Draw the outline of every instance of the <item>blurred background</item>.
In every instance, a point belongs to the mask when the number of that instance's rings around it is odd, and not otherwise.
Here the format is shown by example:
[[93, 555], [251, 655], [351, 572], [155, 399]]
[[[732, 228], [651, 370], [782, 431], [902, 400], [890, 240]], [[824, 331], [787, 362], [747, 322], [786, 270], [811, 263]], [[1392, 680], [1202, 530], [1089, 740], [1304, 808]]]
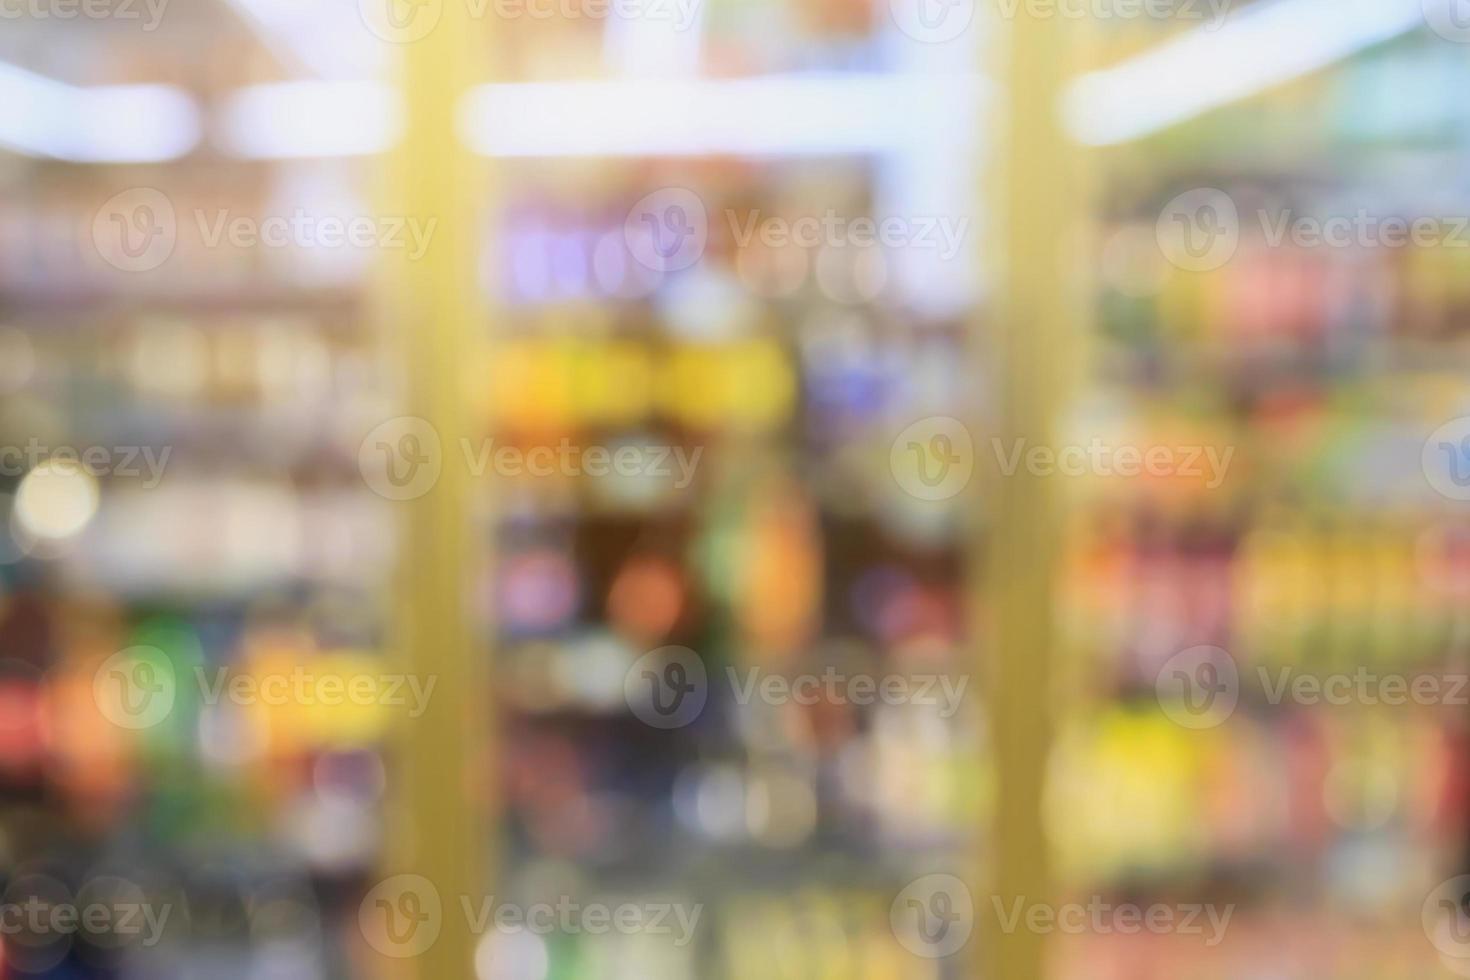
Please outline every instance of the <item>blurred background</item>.
[[0, 0], [0, 978], [896, 978], [1302, 980], [1470, 976], [1470, 879], [1462, 879], [1470, 794], [1470, 523], [1470, 105], [1470, 5], [1440, 0]]

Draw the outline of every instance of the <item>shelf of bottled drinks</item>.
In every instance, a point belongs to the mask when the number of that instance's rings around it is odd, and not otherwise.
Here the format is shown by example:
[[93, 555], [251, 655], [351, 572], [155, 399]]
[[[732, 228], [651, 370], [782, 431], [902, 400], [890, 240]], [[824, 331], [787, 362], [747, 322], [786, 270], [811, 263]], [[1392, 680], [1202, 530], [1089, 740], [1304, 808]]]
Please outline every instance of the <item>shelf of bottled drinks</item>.
[[[1100, 163], [1092, 383], [1077, 432], [1102, 419], [1139, 442], [1234, 450], [1233, 461], [1217, 475], [1094, 481], [1074, 511], [1061, 595], [1069, 653], [1091, 706], [1069, 721], [1059, 743], [1055, 820], [1065, 878], [1136, 899], [1185, 895], [1235, 908], [1229, 936], [1207, 958], [1180, 937], [1086, 937], [1065, 952], [1079, 976], [1414, 976], [1459, 968], [1425, 941], [1416, 909], [1437, 883], [1460, 872], [1465, 832], [1465, 716], [1456, 699], [1282, 697], [1284, 676], [1391, 678], [1436, 683], [1464, 676], [1463, 526], [1439, 459], [1420, 463], [1426, 436], [1465, 411], [1462, 275], [1466, 257], [1450, 226], [1465, 204], [1450, 175], [1464, 154], [1464, 108], [1434, 90], [1463, 72], [1459, 46], [1421, 29], [1135, 145], [1110, 150]], [[1229, 259], [1182, 268], [1159, 243], [1171, 202], [1202, 188], [1238, 209], [1238, 240]], [[1238, 698], [1204, 721], [1161, 710], [1159, 678], [1188, 649], [1223, 651], [1239, 678]], [[1336, 248], [1280, 231], [1292, 217], [1358, 214], [1432, 223], [1432, 243], [1412, 246], [1359, 237]], [[1381, 101], [1388, 90], [1414, 92], [1415, 114], [1385, 111]], [[1106, 812], [1112, 818], [1078, 822], [1069, 814]]]
[[[935, 500], [894, 475], [894, 438], [921, 418], [967, 419], [978, 467], [992, 454], [990, 318], [980, 112], [924, 146], [896, 119], [896, 145], [805, 140], [795, 152], [598, 153], [498, 158], [476, 269], [490, 312], [462, 362], [471, 382], [469, 444], [446, 448], [445, 465], [482, 463], [462, 525], [479, 569], [463, 589], [492, 679], [481, 749], [488, 893], [526, 907], [555, 897], [699, 907], [702, 922], [683, 945], [644, 934], [483, 934], [475, 956], [480, 979], [864, 977], [925, 980], [973, 975], [966, 956], [918, 956], [891, 923], [890, 904], [916, 878], [939, 871], [971, 881], [977, 920], [994, 912], [980, 885], [994, 788], [984, 689], [975, 581], [991, 513], [969, 493]], [[1466, 717], [1446, 705], [1282, 704], [1249, 680], [1279, 671], [1449, 675], [1466, 658], [1470, 544], [1456, 509], [1419, 468], [1424, 437], [1470, 405], [1467, 254], [1454, 248], [1302, 247], [1271, 242], [1254, 214], [1376, 208], [1412, 216], [1464, 209], [1465, 66], [1457, 48], [1421, 29], [1147, 139], [1087, 153], [1097, 183], [1080, 275], [1091, 284], [1084, 384], [1065, 394], [1065, 440], [1215, 449], [1218, 473], [1068, 480], [1056, 596], [1058, 710], [1045, 813], [1059, 894], [1075, 900], [1228, 904], [1234, 917], [1222, 943], [1145, 931], [1056, 935], [1046, 961], [1053, 977], [1424, 977], [1441, 967], [1418, 919], [1423, 895], [1459, 870], [1470, 794]], [[0, 160], [0, 442], [39, 454], [0, 479], [0, 883], [13, 903], [45, 890], [126, 888], [176, 912], [147, 944], [0, 935], [0, 977], [369, 977], [381, 965], [358, 913], [385, 871], [398, 739], [422, 690], [375, 704], [232, 703], [210, 679], [391, 674], [400, 502], [363, 477], [364, 436], [394, 417], [397, 373], [378, 308], [372, 250], [219, 246], [214, 215], [371, 212], [377, 157], [242, 159], [208, 146], [172, 162], [103, 165], [17, 157]], [[968, 79], [982, 46], [917, 48], [865, 2], [708, 3], [696, 47], [660, 46], [591, 19], [506, 24], [483, 54], [502, 83], [617, 79], [656, 53], [719, 81], [804, 71], [854, 92], [937, 59]], [[88, 39], [107, 59], [82, 69], [54, 27], [5, 57], [88, 84], [168, 81], [201, 97], [293, 77], [224, 2], [145, 34]], [[943, 718], [910, 704], [780, 703], [738, 697], [738, 676], [829, 671], [969, 678], [970, 694]], [[96, 251], [89, 223], [102, 203], [141, 186], [163, 190], [179, 218], [178, 241], [157, 275]], [[1209, 270], [1180, 269], [1159, 246], [1158, 217], [1175, 197], [1202, 187], [1224, 192], [1246, 217], [1231, 260]], [[673, 645], [695, 651], [713, 680], [705, 710], [675, 732], [648, 725], [629, 705], [624, 680], [642, 656]], [[953, 252], [772, 240], [750, 229], [830, 214], [871, 220], [922, 213], [959, 232]], [[1157, 678], [1182, 650], [1223, 649], [1245, 679], [1229, 717], [1189, 726], [1159, 697]], [[707, 244], [688, 266], [640, 261], [627, 226], [642, 200], [675, 187], [705, 208]], [[657, 474], [505, 473], [483, 463], [507, 447], [525, 458], [629, 449], [670, 463]], [[116, 692], [163, 674], [179, 680], [162, 715], [139, 718]], [[95, 474], [57, 461], [57, 447], [113, 447]], [[1144, 37], [1104, 30], [1097, 65], [1139, 50]]]

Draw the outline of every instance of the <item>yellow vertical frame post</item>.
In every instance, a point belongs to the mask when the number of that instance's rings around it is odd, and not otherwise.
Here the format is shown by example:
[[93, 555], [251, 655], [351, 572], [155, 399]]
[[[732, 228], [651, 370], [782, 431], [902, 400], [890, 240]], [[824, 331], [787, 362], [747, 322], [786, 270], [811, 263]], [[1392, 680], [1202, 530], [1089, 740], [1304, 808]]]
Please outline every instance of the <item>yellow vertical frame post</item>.
[[487, 672], [489, 652], [476, 638], [470, 603], [477, 563], [490, 560], [476, 534], [474, 505], [487, 488], [472, 485], [461, 448], [472, 432], [469, 364], [481, 363], [486, 326], [477, 269], [483, 246], [480, 220], [488, 175], [456, 135], [456, 111], [486, 47], [486, 32], [463, 2], [382, 2], [437, 19], [425, 35], [401, 42], [398, 90], [403, 109], [403, 137], [389, 158], [385, 199], [392, 202], [390, 214], [416, 220], [432, 233], [421, 257], [402, 249], [391, 254], [384, 282], [390, 346], [404, 382], [404, 414], [427, 421], [438, 436], [441, 472], [430, 492], [400, 504], [397, 645], [406, 671], [436, 684], [422, 717], [402, 722], [392, 747], [388, 859], [391, 872], [423, 876], [437, 893], [439, 934], [428, 948], [402, 960], [392, 974], [429, 980], [474, 977], [474, 937], [460, 899], [487, 895], [488, 816], [481, 808], [491, 759]]
[[[991, 54], [1001, 82], [993, 115], [994, 151], [985, 196], [997, 218], [990, 265], [997, 272], [991, 344], [982, 345], [998, 390], [998, 437], [1003, 445], [1058, 447], [1061, 417], [1077, 379], [1072, 369], [1085, 334], [1078, 248], [1084, 207], [1076, 149], [1062, 129], [1059, 99], [1073, 60], [1069, 18], [1042, 15], [1023, 2], [1007, 20], [998, 8], [991, 11], [999, 28]], [[980, 965], [989, 980], [1041, 980], [1046, 975], [1045, 936], [1021, 925], [1005, 931], [992, 899], [1010, 909], [1019, 898], [1029, 904], [1053, 904], [1054, 884], [1044, 813], [1047, 772], [1058, 709], [1053, 671], [1058, 658], [1054, 605], [1065, 510], [1059, 476], [1031, 473], [1024, 464], [1008, 475], [992, 473], [983, 593], [986, 625], [982, 655], [987, 666], [991, 743], [995, 755], [996, 797], [986, 888], [975, 909], [983, 922]]]

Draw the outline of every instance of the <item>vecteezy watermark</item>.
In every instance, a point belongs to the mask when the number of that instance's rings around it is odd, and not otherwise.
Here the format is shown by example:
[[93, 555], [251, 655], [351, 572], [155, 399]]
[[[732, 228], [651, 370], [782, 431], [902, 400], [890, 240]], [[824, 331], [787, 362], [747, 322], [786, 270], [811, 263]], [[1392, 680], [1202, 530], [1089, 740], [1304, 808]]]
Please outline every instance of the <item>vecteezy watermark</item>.
[[997, 437], [991, 442], [1002, 475], [1013, 477], [1023, 465], [1030, 474], [1043, 477], [1057, 474], [1074, 477], [1087, 475], [1132, 478], [1141, 476], [1162, 477], [1176, 476], [1203, 480], [1206, 489], [1216, 489], [1223, 483], [1235, 451], [1234, 446], [1183, 445], [1179, 446], [1153, 445], [1145, 447], [1109, 444], [1096, 436], [1084, 446], [1077, 444], [1055, 447], [1029, 444], [1025, 438], [1015, 439], [1009, 448]]
[[[580, 901], [564, 894], [549, 901], [518, 903], [499, 900], [494, 896], [459, 895], [455, 906], [472, 935], [483, 936], [492, 931], [505, 935], [604, 935], [611, 934], [668, 937], [673, 948], [684, 948], [693, 941], [703, 910], [703, 904], [668, 901]], [[358, 924], [366, 941], [379, 953], [394, 958], [415, 958], [431, 949], [441, 934], [447, 913], [444, 901], [435, 885], [422, 875], [400, 874], [381, 881], [366, 894], [359, 906]]]
[[877, 675], [866, 673], [846, 673], [829, 666], [820, 674], [803, 674], [792, 677], [763, 671], [755, 666], [742, 671], [727, 666], [726, 670], [737, 704], [747, 705], [757, 698], [763, 703], [773, 705], [795, 704], [805, 706], [820, 704], [869, 706], [880, 703], [891, 706], [908, 704], [937, 708], [939, 718], [951, 719], [958, 712], [970, 677], [922, 673]]
[[698, 718], [706, 705], [709, 694], [708, 675], [703, 661], [697, 653], [685, 647], [670, 645], [648, 652], [630, 666], [624, 676], [624, 698], [635, 717], [651, 727], [666, 730], [684, 727]]
[[171, 200], [158, 189], [142, 187], [126, 190], [112, 197], [99, 208], [93, 219], [91, 233], [93, 245], [108, 264], [124, 272], [147, 272], [162, 266], [175, 251], [178, 234], [177, 215]]
[[[216, 706], [224, 702], [242, 706], [330, 708], [349, 706], [400, 709], [412, 720], [424, 715], [438, 682], [437, 676], [347, 668], [334, 670], [298, 664], [286, 671], [254, 671], [196, 666], [193, 673], [201, 705]], [[171, 717], [180, 692], [178, 675], [169, 657], [157, 647], [135, 646], [116, 653], [103, 662], [93, 674], [93, 698], [103, 716], [119, 727], [137, 731], [154, 727]]]
[[1169, 658], [1161, 667], [1155, 679], [1155, 692], [1160, 705], [1166, 716], [1184, 728], [1205, 729], [1220, 725], [1233, 714], [1239, 699], [1240, 687], [1239, 671], [1235, 660], [1225, 649], [1214, 646], [1200, 645], [1183, 650]]
[[8, 961], [28, 973], [44, 972], [59, 964], [79, 941], [99, 950], [157, 947], [163, 937], [174, 908], [170, 902], [152, 900], [137, 884], [119, 876], [101, 875], [89, 878], [75, 892], [63, 882], [49, 875], [25, 873], [14, 877], [0, 897], [0, 933]]
[[[1257, 666], [1253, 674], [1258, 695], [1273, 707], [1285, 702], [1305, 706], [1470, 706], [1470, 675], [1452, 672], [1407, 674], [1381, 673], [1362, 665], [1351, 671], [1315, 673], [1289, 666]], [[1236, 711], [1242, 691], [1242, 675], [1234, 658], [1221, 647], [1198, 646], [1180, 652], [1165, 662], [1156, 677], [1156, 695], [1165, 714], [1176, 723], [1191, 729], [1213, 728], [1223, 723]]]
[[[193, 231], [203, 248], [363, 250], [406, 251], [410, 260], [420, 260], [427, 251], [438, 225], [438, 219], [400, 216], [316, 214], [298, 207], [289, 214], [259, 216], [234, 214], [228, 209], [198, 209], [192, 211]], [[165, 265], [176, 249], [181, 231], [190, 228], [189, 222], [182, 225], [171, 198], [154, 188], [134, 188], [109, 198], [92, 218], [92, 240], [99, 255], [111, 266], [127, 272], [147, 272]]]
[[1451, 500], [1470, 501], [1470, 415], [1451, 420], [1437, 428], [1427, 439], [1421, 452], [1421, 465], [1425, 478], [1434, 491]]
[[1201, 188], [1188, 191], [1175, 197], [1165, 205], [1156, 223], [1156, 238], [1165, 259], [1183, 270], [1201, 272], [1220, 268], [1232, 258], [1239, 246], [1240, 226], [1238, 210], [1232, 198], [1223, 191], [1213, 188]]
[[353, 215], [349, 216], [314, 214], [297, 207], [291, 214], [261, 217], [231, 214], [228, 209], [195, 209], [193, 216], [201, 241], [211, 250], [225, 244], [236, 249], [271, 248], [331, 249], [376, 249], [386, 251], [406, 251], [410, 260], [417, 261], [426, 254], [439, 220], [433, 217], [423, 220], [410, 216]]
[[954, 41], [966, 33], [974, 21], [976, 12], [976, 0], [889, 0], [889, 9], [895, 26], [904, 34], [920, 43], [941, 44]]
[[[1255, 213], [1259, 234], [1255, 239], [1274, 249], [1285, 245], [1303, 249], [1340, 248], [1470, 248], [1470, 216], [1427, 216], [1409, 217], [1377, 213], [1360, 207], [1349, 213], [1303, 214], [1288, 208], [1258, 208]], [[1238, 250], [1244, 228], [1237, 203], [1225, 192], [1214, 188], [1198, 188], [1178, 195], [1164, 206], [1156, 224], [1156, 237], [1164, 258], [1180, 269], [1198, 272], [1211, 271], [1227, 264]]]
[[1095, 894], [1084, 901], [1055, 904], [1035, 902], [1020, 896], [1005, 902], [998, 896], [991, 896], [991, 903], [1002, 931], [1009, 934], [1022, 931], [1043, 935], [1058, 933], [1069, 935], [1149, 934], [1204, 937], [1204, 947], [1215, 947], [1223, 941], [1235, 908], [1234, 904], [1218, 905], [1207, 903], [1156, 903], [1145, 905], [1127, 902], [1115, 903]]
[[1302, 672], [1292, 666], [1273, 668], [1257, 667], [1258, 680], [1267, 702], [1275, 706], [1285, 701], [1307, 706], [1316, 705], [1344, 706], [1349, 704], [1399, 706], [1410, 704], [1421, 706], [1470, 706], [1470, 696], [1467, 692], [1470, 675], [1449, 673], [1443, 674], [1424, 673], [1411, 676], [1400, 674], [1382, 674], [1361, 666], [1350, 672], [1338, 672], [1321, 675]]
[[[685, 490], [692, 484], [704, 448], [633, 442], [611, 445], [579, 445], [563, 437], [556, 446], [542, 445], [526, 448], [509, 444], [497, 445], [493, 437], [480, 440], [460, 439], [459, 450], [469, 476], [479, 480], [488, 474], [508, 478], [651, 478], [668, 482], [674, 490]], [[436, 429], [424, 419], [406, 416], [388, 420], [370, 431], [359, 446], [358, 460], [360, 473], [370, 489], [386, 499], [402, 501], [419, 498], [436, 486], [444, 464], [442, 444]]]
[[[724, 669], [735, 703], [745, 707], [755, 701], [772, 706], [832, 704], [865, 707], [881, 704], [890, 706], [911, 705], [936, 709], [939, 718], [950, 719], [959, 711], [969, 680], [967, 676], [919, 672], [882, 674], [843, 671], [829, 665], [821, 673], [778, 674], [755, 667], [742, 669], [730, 665]], [[701, 656], [684, 646], [665, 646], [641, 656], [624, 675], [624, 698], [633, 714], [651, 727], [667, 730], [684, 727], [699, 718], [710, 696], [709, 674]]]
[[945, 958], [958, 953], [968, 942], [975, 926], [975, 908], [972, 895], [965, 883], [955, 875], [936, 873], [922, 876], [911, 882], [898, 893], [890, 904], [890, 928], [900, 944], [914, 955], [929, 959]]
[[967, 427], [957, 419], [946, 416], [931, 416], [912, 423], [897, 435], [890, 447], [890, 471], [899, 487], [913, 497], [927, 501], [942, 501], [956, 496], [968, 486], [974, 471], [975, 457], [973, 441]]
[[1470, 44], [1470, 3], [1465, 0], [1421, 0], [1425, 20], [1433, 31], [1441, 37], [1452, 42]]
[[30, 437], [24, 446], [0, 445], [0, 476], [19, 477], [47, 461], [76, 466], [95, 477], [109, 476], [121, 479], [142, 479], [144, 489], [155, 489], [162, 480], [173, 447], [119, 446], [115, 447], [93, 446], [82, 447], [45, 445], [35, 437]]
[[[946, 262], [958, 255], [968, 234], [970, 218], [933, 215], [876, 217], [845, 215], [833, 209], [811, 214], [766, 214], [756, 208], [744, 212], [727, 208], [722, 214], [732, 243], [738, 249], [747, 249], [756, 244], [770, 249], [834, 247], [909, 249], [934, 251]], [[675, 272], [691, 267], [702, 258], [710, 242], [710, 213], [701, 196], [685, 187], [669, 187], [652, 192], [633, 204], [625, 218], [623, 232], [628, 253], [642, 266], [660, 272]]]
[[170, 0], [0, 0], [0, 20], [16, 20], [27, 19], [47, 21], [52, 20], [67, 21], [79, 19], [94, 20], [142, 21], [141, 30], [148, 33], [156, 30], [164, 16]]
[[1440, 883], [1424, 900], [1421, 911], [1421, 923], [1426, 936], [1435, 949], [1444, 967], [1459, 976], [1470, 977], [1470, 875], [1461, 875]]
[[1302, 248], [1470, 248], [1470, 216], [1422, 216], [1413, 218], [1375, 214], [1362, 207], [1351, 213], [1320, 216], [1300, 214], [1288, 209], [1276, 211], [1259, 208], [1256, 212], [1264, 240], [1270, 247], [1278, 247], [1285, 243]]
[[703, 200], [693, 191], [686, 188], [672, 187], [654, 191], [635, 202], [625, 218], [623, 231], [625, 243], [630, 255], [645, 268], [660, 272], [674, 272], [686, 269], [696, 264], [703, 255], [709, 240], [709, 216]]
[[1033, 20], [1067, 19], [1072, 20], [1110, 21], [1171, 20], [1183, 23], [1202, 23], [1206, 32], [1218, 29], [1226, 20], [1232, 0], [1000, 0], [999, 9], [1003, 19], [1012, 20], [1022, 14]]
[[163, 651], [155, 647], [140, 645], [121, 650], [106, 659], [93, 674], [93, 697], [102, 715], [118, 727], [133, 730], [148, 729], [160, 724], [171, 715], [178, 695], [177, 677], [171, 661]]
[[[1148, 903], [1115, 902], [1099, 895], [1064, 903], [1039, 902], [1020, 895], [1006, 899], [993, 894], [984, 906], [995, 916], [998, 929], [1005, 934], [1126, 935], [1147, 934], [1203, 937], [1205, 947], [1215, 947], [1223, 941], [1235, 909], [1235, 904], [1187, 903]], [[902, 889], [890, 904], [890, 926], [899, 943], [916, 956], [933, 959], [952, 956], [964, 948], [973, 932], [978, 911], [969, 887], [955, 875], [936, 873], [917, 878]]]
[[442, 445], [437, 430], [425, 419], [403, 416], [384, 422], [372, 429], [365, 437], [359, 447], [358, 458], [359, 471], [371, 490], [384, 498], [398, 501], [416, 499], [430, 492], [439, 480], [443, 465]]
[[[990, 443], [1001, 475], [1009, 479], [1022, 470], [1039, 477], [1059, 475], [1069, 477], [1180, 477], [1200, 480], [1207, 489], [1216, 489], [1224, 482], [1235, 452], [1234, 446], [1190, 445], [1113, 445], [1096, 436], [1087, 443], [1057, 446], [1033, 445], [1025, 437], [1007, 441], [995, 436]], [[890, 447], [890, 469], [898, 485], [909, 494], [922, 500], [939, 501], [955, 496], [967, 486], [973, 474], [975, 459], [973, 442], [966, 426], [958, 420], [944, 415], [919, 420], [901, 431]]]
[[443, 17], [445, 3], [462, 3], [471, 21], [479, 21], [491, 18], [502, 20], [560, 21], [591, 20], [596, 21], [619, 20], [666, 24], [674, 31], [686, 32], [698, 22], [703, 0], [358, 0], [358, 10], [363, 23], [374, 35], [390, 43], [407, 44], [423, 39], [436, 29]]
[[936, 251], [942, 260], [952, 260], [959, 252], [970, 227], [970, 219], [944, 216], [889, 217], [848, 216], [829, 209], [819, 215], [763, 215], [759, 209], [752, 209], [743, 216], [728, 208], [724, 215], [737, 248], [748, 248], [755, 241], [768, 248], [871, 247], [899, 248]]
[[224, 701], [243, 706], [258, 705], [277, 707], [291, 705], [328, 708], [345, 706], [402, 708], [409, 719], [418, 719], [425, 713], [438, 682], [437, 674], [421, 677], [415, 674], [388, 672], [327, 673], [315, 671], [299, 664], [288, 671], [263, 673], [243, 672], [220, 666], [211, 672], [195, 667], [195, 676], [203, 704], [214, 706]]
[[671, 479], [673, 489], [685, 490], [692, 482], [704, 448], [630, 443], [617, 446], [579, 446], [564, 438], [555, 447], [544, 445], [524, 449], [513, 445], [496, 446], [494, 438], [486, 438], [476, 445], [467, 440], [460, 445], [471, 476], [479, 478], [491, 469], [498, 476], [546, 478], [554, 476], [599, 478], [613, 475], [623, 477], [648, 476]]

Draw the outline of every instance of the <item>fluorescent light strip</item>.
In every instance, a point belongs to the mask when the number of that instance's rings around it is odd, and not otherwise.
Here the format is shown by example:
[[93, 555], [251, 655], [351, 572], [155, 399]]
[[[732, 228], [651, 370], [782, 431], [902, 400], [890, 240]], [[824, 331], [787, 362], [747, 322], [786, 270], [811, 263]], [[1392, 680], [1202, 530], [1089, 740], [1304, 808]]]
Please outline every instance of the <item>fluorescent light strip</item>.
[[132, 85], [76, 87], [0, 62], [0, 102], [8, 107], [0, 116], [0, 145], [24, 154], [82, 163], [133, 163], [167, 161], [184, 156], [198, 144], [200, 136], [199, 111], [193, 99], [180, 89], [163, 85]]
[[[969, 124], [982, 84], [974, 75], [849, 75], [782, 76], [736, 80], [643, 80], [485, 85], [469, 91], [459, 109], [460, 130], [469, 147], [482, 155], [504, 157], [803, 155], [899, 151], [932, 141], [934, 132]], [[216, 140], [229, 153], [252, 159], [357, 156], [388, 150], [401, 132], [401, 104], [391, 88], [380, 83], [293, 82], [241, 88], [224, 103]]]
[[1069, 129], [1080, 142], [1093, 145], [1115, 144], [1137, 139], [1311, 72], [1427, 24], [1422, 0], [1265, 0], [1228, 16], [1222, 27], [1197, 29], [1114, 68], [1090, 73], [1071, 83], [1062, 109]]
[[402, 130], [401, 101], [389, 85], [373, 82], [299, 81], [251, 86], [239, 89], [222, 103], [215, 133], [216, 142], [227, 152], [249, 159], [329, 158], [371, 155], [389, 150]]
[[769, 155], [791, 156], [895, 151], [931, 140], [934, 126], [970, 126], [982, 81], [975, 75], [801, 74], [730, 80], [645, 80], [487, 85], [471, 91], [460, 107], [460, 133], [470, 147], [481, 155], [502, 157]]

